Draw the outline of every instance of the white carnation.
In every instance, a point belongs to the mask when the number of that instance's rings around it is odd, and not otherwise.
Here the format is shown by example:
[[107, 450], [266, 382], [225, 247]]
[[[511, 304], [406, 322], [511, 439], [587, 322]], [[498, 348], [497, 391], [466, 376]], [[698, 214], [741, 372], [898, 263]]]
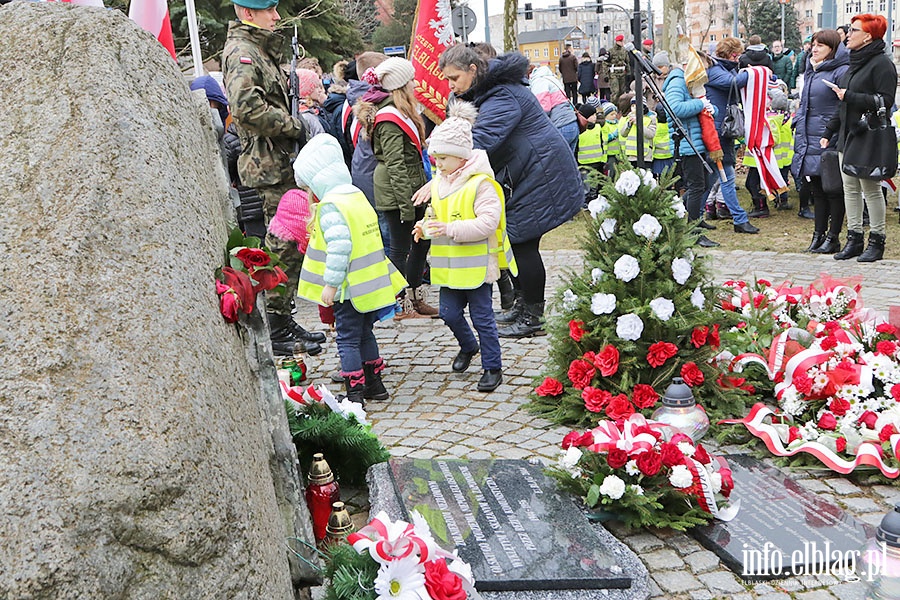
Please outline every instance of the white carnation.
[[616, 307], [616, 296], [613, 294], [597, 293], [592, 295], [591, 304], [591, 312], [596, 315], [607, 314], [612, 313]]
[[563, 295], [563, 305], [564, 309], [568, 310], [572, 310], [577, 306], [578, 298], [571, 289], [566, 289]]
[[686, 208], [684, 204], [680, 198], [677, 197], [672, 200], [671, 206], [675, 213], [678, 219], [684, 218], [687, 214]]
[[679, 442], [677, 445], [678, 448], [685, 456], [692, 457], [696, 449], [692, 443], [688, 442]]
[[575, 446], [571, 446], [560, 456], [559, 462], [560, 466], [566, 470], [571, 470], [577, 465], [582, 455], [581, 449]]
[[692, 271], [692, 267], [690, 262], [680, 257], [673, 259], [671, 267], [674, 279], [678, 284], [683, 285], [691, 275]]
[[683, 465], [676, 465], [672, 467], [669, 477], [669, 481], [672, 486], [679, 489], [683, 489], [692, 486], [693, 478], [687, 466]]
[[662, 297], [658, 297], [651, 301], [649, 305], [655, 316], [662, 321], [668, 321], [674, 313], [675, 309], [673, 301]]
[[629, 282], [635, 278], [640, 274], [640, 266], [638, 261], [635, 257], [628, 254], [624, 254], [614, 263], [614, 273], [618, 279], [625, 282]]
[[652, 190], [658, 187], [656, 180], [653, 175], [652, 171], [648, 170], [642, 170], [643, 176], [643, 181], [644, 185], [648, 186]]
[[619, 338], [632, 341], [640, 339], [644, 326], [642, 321], [639, 316], [633, 313], [618, 316], [617, 320], [616, 333]]
[[592, 218], [596, 218], [600, 213], [604, 212], [609, 209], [610, 205], [606, 198], [602, 196], [598, 196], [597, 198], [588, 203], [588, 209], [590, 213]]
[[624, 171], [619, 177], [615, 184], [616, 191], [627, 196], [633, 196], [640, 186], [641, 184], [641, 178], [633, 171]]
[[604, 273], [600, 268], [593, 268], [591, 272], [592, 285], [595, 285], [600, 282], [601, 278], [603, 277]]
[[601, 224], [600, 228], [598, 232], [601, 241], [606, 241], [610, 239], [614, 234], [617, 223], [616, 219], [612, 218], [606, 218]]
[[655, 240], [660, 234], [662, 230], [662, 227], [660, 223], [654, 216], [645, 213], [633, 224], [632, 228], [635, 233], [650, 240]]
[[635, 484], [629, 486], [631, 490], [631, 491], [634, 495], [641, 496], [644, 494], [643, 488], [639, 485]]
[[631, 476], [638, 476], [641, 472], [637, 465], [636, 460], [633, 459], [626, 462], [625, 469], [626, 473]]
[[691, 295], [690, 300], [693, 305], [697, 308], [701, 310], [704, 308], [705, 302], [705, 297], [702, 291], [699, 286], [694, 289]]
[[626, 488], [624, 481], [615, 475], [608, 475], [603, 481], [599, 489], [601, 494], [614, 500], [618, 500], [624, 495]]
[[710, 481], [712, 488], [713, 493], [719, 493], [722, 488], [722, 476], [720, 472], [715, 472], [710, 475]]

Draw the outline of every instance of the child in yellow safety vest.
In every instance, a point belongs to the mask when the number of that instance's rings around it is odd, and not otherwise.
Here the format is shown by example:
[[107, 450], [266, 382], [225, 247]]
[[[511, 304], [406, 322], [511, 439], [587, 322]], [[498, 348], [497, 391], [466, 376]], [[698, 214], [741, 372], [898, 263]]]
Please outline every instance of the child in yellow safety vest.
[[619, 115], [616, 106], [609, 102], [604, 102], [601, 106], [604, 119], [601, 129], [603, 133], [606, 146], [607, 157], [606, 168], [606, 174], [612, 176], [613, 172], [616, 168], [616, 162], [625, 160], [619, 137], [618, 123], [619, 119]]
[[577, 109], [587, 120], [587, 128], [578, 136], [577, 161], [580, 167], [587, 167], [603, 173], [607, 157], [606, 145], [601, 126], [597, 124], [597, 111], [591, 104], [584, 103]]
[[[779, 169], [785, 182], [790, 182], [790, 168], [793, 158], [794, 150], [792, 117], [790, 113], [787, 95], [778, 95], [772, 102], [772, 109], [778, 112], [781, 118], [775, 120], [779, 127], [778, 140], [774, 150]], [[776, 209], [781, 210], [788, 210], [792, 208], [788, 201], [788, 191], [784, 190], [776, 200]]]
[[665, 172], [674, 168], [674, 145], [671, 138], [668, 120], [664, 107], [661, 103], [656, 104], [657, 125], [656, 134], [653, 141], [653, 160], [651, 168], [652, 173], [658, 178]]
[[[636, 166], [638, 145], [637, 134], [637, 128], [635, 124], [634, 95], [630, 93], [619, 97], [619, 111], [622, 116], [619, 122], [619, 140], [624, 146], [624, 153], [627, 160]], [[653, 153], [653, 141], [656, 134], [657, 124], [657, 117], [644, 103], [643, 112], [643, 156], [646, 162], [651, 162]]]
[[[464, 372], [473, 358], [480, 350], [483, 373], [477, 385], [478, 392], [494, 391], [502, 382], [501, 348], [491, 300], [493, 282], [499, 278], [500, 269], [508, 269], [514, 277], [518, 271], [506, 233], [506, 227], [503, 190], [496, 181], [485, 150], [473, 150], [472, 129], [478, 111], [469, 103], [458, 101], [450, 107], [447, 119], [434, 129], [429, 141], [429, 151], [437, 168], [431, 188], [431, 212], [414, 226], [414, 239], [431, 238], [431, 283], [440, 286], [440, 314], [461, 347], [450, 368], [455, 372]], [[463, 314], [467, 305], [472, 322], [478, 334], [477, 340]]]
[[384, 401], [390, 397], [380, 377], [384, 366], [373, 330], [375, 320], [393, 317], [397, 293], [406, 286], [406, 281], [385, 255], [376, 214], [363, 192], [353, 185], [343, 157], [343, 151], [337, 139], [327, 134], [319, 134], [308, 141], [295, 159], [294, 170], [297, 185], [310, 190], [310, 197], [318, 200], [309, 225], [310, 237], [303, 263], [297, 292], [299, 296], [322, 306], [333, 306], [339, 356], [348, 400], [365, 404], [364, 400]]

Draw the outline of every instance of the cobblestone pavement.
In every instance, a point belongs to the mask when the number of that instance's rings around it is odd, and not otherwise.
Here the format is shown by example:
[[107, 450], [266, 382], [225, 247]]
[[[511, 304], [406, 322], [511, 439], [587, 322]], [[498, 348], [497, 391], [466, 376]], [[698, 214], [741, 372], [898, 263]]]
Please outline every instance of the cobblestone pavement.
[[[453, 373], [449, 366], [458, 349], [450, 333], [440, 320], [419, 319], [379, 324], [376, 333], [387, 367], [384, 380], [393, 397], [386, 403], [370, 403], [367, 409], [376, 433], [395, 457], [433, 458], [438, 457], [479, 459], [486, 458], [537, 459], [546, 464], [554, 463], [560, 454], [559, 443], [568, 429], [554, 426], [521, 410], [547, 357], [548, 337], [502, 341], [505, 383], [488, 395], [475, 390], [480, 371], [477, 357], [467, 373]], [[791, 598], [806, 600], [864, 598], [862, 585], [857, 582], [842, 582], [832, 576], [807, 576], [747, 585], [720, 562], [717, 556], [686, 534], [669, 530], [641, 530], [629, 532], [613, 524], [608, 528], [640, 556], [651, 574], [652, 597], [695, 600], [721, 598], [773, 600]], [[853, 261], [835, 261], [829, 256], [710, 250], [718, 283], [729, 278], [763, 277], [778, 282], [786, 278], [797, 284], [809, 284], [825, 271], [836, 277], [862, 275], [864, 304], [887, 314], [888, 305], [900, 304], [900, 261], [885, 261], [863, 265]], [[831, 473], [792, 473], [807, 488], [845, 508], [860, 520], [876, 525], [900, 498], [900, 487], [881, 485], [861, 487]], [[580, 265], [579, 251], [552, 251], [543, 253], [548, 274], [548, 297], [559, 284], [566, 268]], [[332, 337], [321, 356], [307, 359], [314, 382], [337, 388], [326, 378], [338, 369], [336, 349]], [[307, 327], [319, 323], [315, 307], [303, 302], [299, 318]]]

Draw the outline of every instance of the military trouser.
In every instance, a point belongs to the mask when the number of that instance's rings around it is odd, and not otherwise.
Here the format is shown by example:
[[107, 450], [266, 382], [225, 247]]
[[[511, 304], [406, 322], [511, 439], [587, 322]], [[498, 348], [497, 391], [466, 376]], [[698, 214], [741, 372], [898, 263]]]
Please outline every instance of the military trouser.
[[[286, 292], [282, 295], [271, 293], [267, 294], [267, 308], [269, 312], [282, 315], [290, 315], [292, 301], [297, 289], [303, 260], [303, 256], [298, 250], [296, 242], [284, 240], [267, 233], [265, 241], [266, 246], [284, 263], [283, 269], [288, 279], [286, 283]], [[274, 216], [281, 198], [288, 190], [297, 188], [292, 184], [283, 184], [279, 185], [255, 188], [262, 200], [266, 218], [266, 226]]]

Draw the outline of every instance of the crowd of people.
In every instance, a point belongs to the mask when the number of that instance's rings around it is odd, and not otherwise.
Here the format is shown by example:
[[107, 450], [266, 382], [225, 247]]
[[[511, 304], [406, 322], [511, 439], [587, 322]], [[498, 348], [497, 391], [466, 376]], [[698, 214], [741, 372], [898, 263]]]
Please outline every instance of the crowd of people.
[[[206, 76], [191, 86], [205, 89], [215, 116], [222, 121], [229, 173], [240, 201], [239, 220], [246, 233], [260, 235], [284, 263], [288, 289], [319, 305], [322, 321], [335, 326], [342, 381], [351, 400], [385, 400], [389, 396], [380, 375], [384, 365], [372, 328], [380, 319], [442, 318], [460, 345], [451, 370], [462, 373], [480, 352], [483, 372], [476, 389], [489, 393], [503, 382], [499, 338], [543, 335], [545, 271], [539, 248], [542, 236], [579, 213], [591, 193], [584, 174], [593, 170], [610, 174], [637, 163], [640, 144], [646, 164], [656, 176], [678, 169], [689, 219], [696, 225], [700, 246], [718, 245], [702, 233], [715, 227], [705, 221], [727, 216], [738, 233], [758, 233], [748, 218], [766, 216], [768, 197], [781, 209], [787, 204], [780, 175], [790, 170], [815, 207], [815, 233], [809, 250], [864, 261], [882, 258], [885, 208], [877, 182], [845, 174], [841, 192], [826, 186], [821, 169], [825, 149], [836, 147], [840, 159], [861, 115], [876, 108], [873, 93], [890, 110], [897, 76], [883, 51], [884, 19], [868, 14], [853, 18], [845, 46], [836, 31], [821, 30], [810, 41], [809, 51], [792, 62], [776, 43], [771, 54], [752, 37], [747, 48], [734, 37], [720, 41], [708, 59], [706, 88], [665, 53], [643, 49], [661, 75], [642, 98], [631, 92], [622, 35], [598, 63], [583, 55], [580, 63], [568, 48], [560, 62], [561, 80], [546, 66], [533, 65], [517, 51], [498, 56], [490, 46], [457, 44], [443, 52], [438, 63], [451, 91], [446, 120], [436, 126], [422, 115], [414, 97], [414, 65], [405, 59], [368, 51], [338, 65], [326, 76], [311, 63], [295, 70], [298, 113], [291, 114], [289, 78], [280, 65], [277, 0], [233, 0], [238, 19], [230, 24], [223, 56], [224, 91]], [[735, 165], [740, 139], [725, 117], [761, 83], [765, 88], [759, 117], [776, 143], [765, 146], [745, 140], [761, 174], [749, 216], [736, 199]], [[266, 299], [273, 349], [277, 356], [320, 352], [325, 335], [302, 328], [293, 317], [293, 294]], [[797, 70], [803, 74], [799, 105], [792, 116], [786, 101]], [[720, 133], [721, 157], [710, 158], [713, 148], [705, 118]], [[425, 292], [428, 282], [441, 288], [438, 308], [430, 305]], [[868, 207], [869, 246], [863, 251], [862, 206]], [[848, 243], [837, 253], [844, 211], [848, 217]], [[499, 287], [502, 311], [492, 311], [493, 283]], [[635, 126], [638, 105], [644, 116], [640, 127]], [[783, 86], [774, 85], [775, 73], [781, 74]], [[466, 307], [477, 337], [464, 317]]]

